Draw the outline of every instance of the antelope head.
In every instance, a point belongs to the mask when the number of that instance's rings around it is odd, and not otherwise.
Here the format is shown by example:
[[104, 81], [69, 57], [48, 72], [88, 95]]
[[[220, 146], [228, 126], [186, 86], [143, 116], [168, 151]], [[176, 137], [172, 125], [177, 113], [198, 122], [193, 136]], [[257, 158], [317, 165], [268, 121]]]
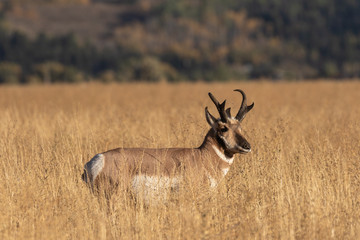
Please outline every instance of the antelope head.
[[230, 156], [236, 153], [248, 153], [251, 151], [251, 147], [249, 143], [242, 134], [241, 123], [245, 116], [253, 107], [254, 103], [248, 106], [247, 101], [246, 95], [241, 89], [237, 89], [233, 91], [241, 92], [243, 99], [239, 110], [235, 117], [231, 116], [230, 108], [225, 109], [226, 100], [220, 104], [213, 95], [209, 92], [209, 96], [215, 105], [219, 113], [220, 118], [216, 118], [210, 114], [207, 107], [205, 109], [206, 120], [213, 130], [217, 141], [223, 148], [226, 154]]

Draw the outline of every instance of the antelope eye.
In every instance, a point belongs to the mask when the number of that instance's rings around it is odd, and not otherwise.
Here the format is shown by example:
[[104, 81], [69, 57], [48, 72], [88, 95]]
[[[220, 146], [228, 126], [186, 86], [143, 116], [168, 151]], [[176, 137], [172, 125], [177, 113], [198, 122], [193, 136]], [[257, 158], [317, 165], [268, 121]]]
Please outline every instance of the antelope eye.
[[228, 130], [228, 128], [226, 127], [224, 127], [219, 130], [222, 132], [227, 132]]

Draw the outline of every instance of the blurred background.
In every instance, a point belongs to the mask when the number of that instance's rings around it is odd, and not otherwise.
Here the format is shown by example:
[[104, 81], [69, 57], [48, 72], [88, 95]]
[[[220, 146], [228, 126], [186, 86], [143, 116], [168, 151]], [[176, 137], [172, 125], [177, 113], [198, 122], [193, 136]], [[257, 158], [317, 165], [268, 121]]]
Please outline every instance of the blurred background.
[[106, 82], [126, 82], [143, 81], [156, 82], [252, 80], [261, 79], [276, 80], [280, 79], [291, 80], [329, 78], [339, 80], [347, 78], [356, 78], [360, 76], [360, 1], [356, 0], [176, 0], [6, 0], [0, 0], [0, 83], [44, 83], [97, 81]]

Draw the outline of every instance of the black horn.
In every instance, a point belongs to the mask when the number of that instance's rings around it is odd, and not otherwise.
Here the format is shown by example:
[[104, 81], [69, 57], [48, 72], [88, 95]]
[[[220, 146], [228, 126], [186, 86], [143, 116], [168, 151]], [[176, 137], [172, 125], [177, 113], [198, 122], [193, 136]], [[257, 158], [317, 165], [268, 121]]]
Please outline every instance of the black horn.
[[234, 91], [240, 92], [242, 94], [243, 98], [241, 106], [235, 118], [239, 121], [242, 121], [246, 114], [254, 107], [254, 103], [248, 106], [247, 103], [247, 98], [245, 93], [240, 89], [235, 89]]
[[217, 108], [218, 111], [220, 115], [221, 121], [225, 123], [226, 121], [227, 123], [227, 115], [225, 111], [225, 106], [226, 100], [222, 103], [220, 104], [214, 96], [209, 92], [209, 96]]

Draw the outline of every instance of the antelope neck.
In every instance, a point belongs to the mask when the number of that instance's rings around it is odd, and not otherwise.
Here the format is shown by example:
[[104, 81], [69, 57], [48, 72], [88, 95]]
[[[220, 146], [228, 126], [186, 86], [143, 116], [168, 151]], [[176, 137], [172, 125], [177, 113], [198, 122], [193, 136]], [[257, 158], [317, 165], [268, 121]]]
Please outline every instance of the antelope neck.
[[222, 150], [217, 146], [213, 144], [211, 144], [212, 149], [213, 149], [218, 157], [223, 161], [229, 164], [230, 166], [233, 162], [234, 158], [234, 156], [229, 157], [229, 155], [228, 157], [224, 151], [220, 151]]
[[215, 153], [222, 161], [224, 163], [230, 165], [233, 163], [234, 158], [234, 154], [228, 153], [227, 153], [225, 149], [224, 144], [221, 139], [220, 139], [216, 136], [212, 130], [210, 130], [206, 137], [204, 142], [201, 147], [202, 148], [203, 147], [209, 151], [211, 151]]

